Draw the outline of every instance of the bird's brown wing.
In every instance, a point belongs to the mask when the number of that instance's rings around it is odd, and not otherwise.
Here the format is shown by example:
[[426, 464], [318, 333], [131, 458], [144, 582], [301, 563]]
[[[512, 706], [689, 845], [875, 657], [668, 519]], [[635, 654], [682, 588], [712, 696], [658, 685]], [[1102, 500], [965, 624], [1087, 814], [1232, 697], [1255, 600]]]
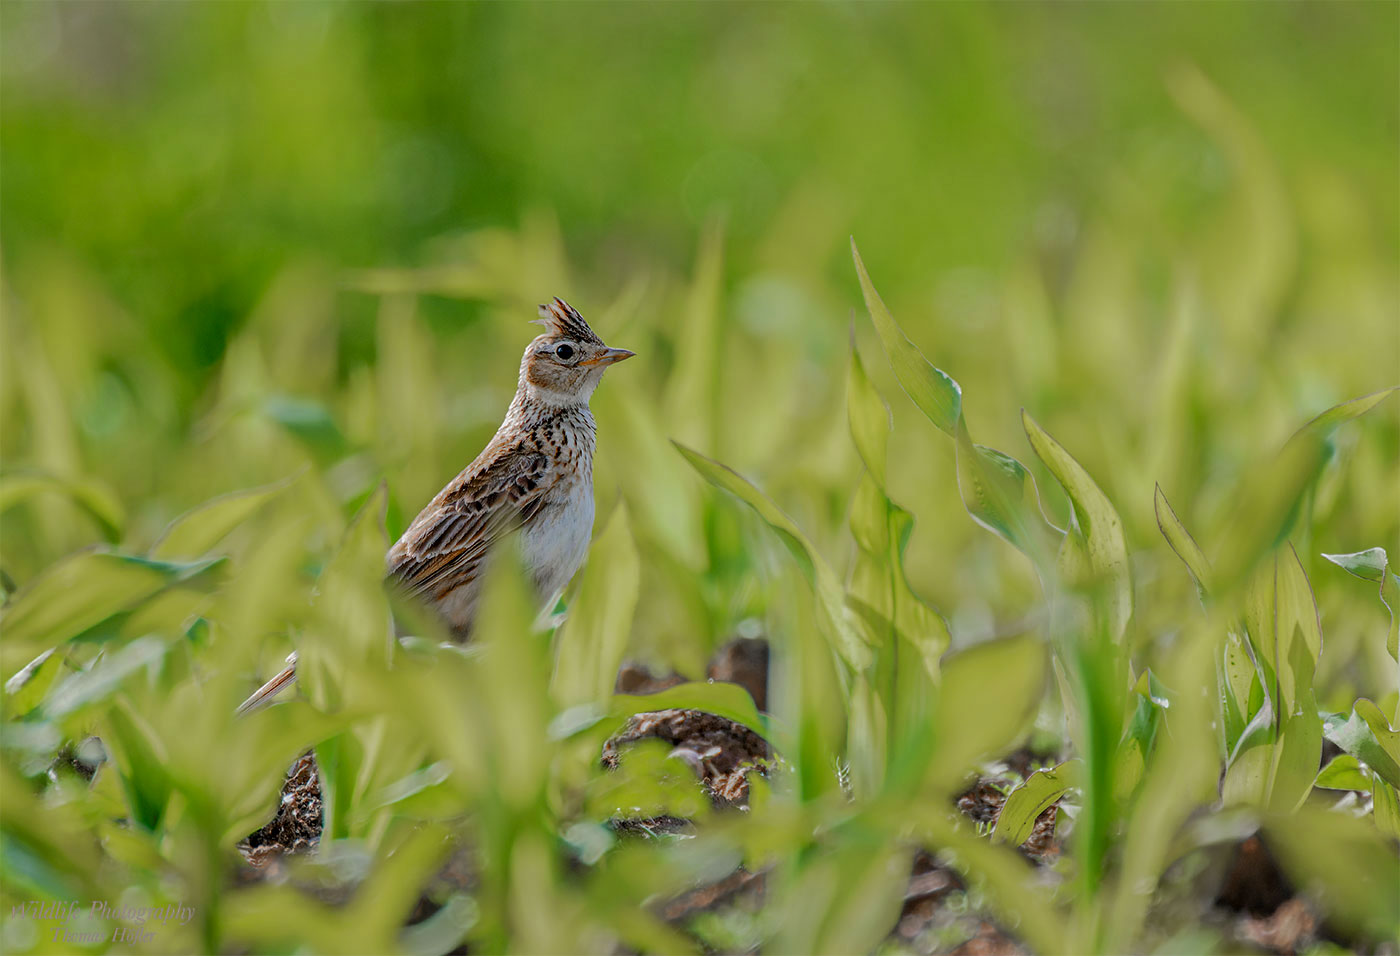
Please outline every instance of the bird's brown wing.
[[519, 447], [493, 456], [482, 468], [470, 470], [419, 516], [387, 555], [388, 575], [410, 593], [438, 598], [474, 580], [489, 549], [502, 536], [519, 527], [538, 512], [553, 481], [548, 458], [533, 448]]

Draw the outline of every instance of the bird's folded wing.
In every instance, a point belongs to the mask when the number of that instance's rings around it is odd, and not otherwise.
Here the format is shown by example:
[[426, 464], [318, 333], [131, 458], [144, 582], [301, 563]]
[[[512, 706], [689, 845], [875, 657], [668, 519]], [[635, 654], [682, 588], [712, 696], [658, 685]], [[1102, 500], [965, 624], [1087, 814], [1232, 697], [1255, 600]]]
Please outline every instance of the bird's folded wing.
[[531, 448], [520, 447], [494, 457], [478, 469], [469, 471], [458, 484], [420, 515], [387, 555], [388, 575], [410, 593], [438, 597], [474, 580], [489, 549], [500, 538], [537, 514], [554, 479], [546, 456]]

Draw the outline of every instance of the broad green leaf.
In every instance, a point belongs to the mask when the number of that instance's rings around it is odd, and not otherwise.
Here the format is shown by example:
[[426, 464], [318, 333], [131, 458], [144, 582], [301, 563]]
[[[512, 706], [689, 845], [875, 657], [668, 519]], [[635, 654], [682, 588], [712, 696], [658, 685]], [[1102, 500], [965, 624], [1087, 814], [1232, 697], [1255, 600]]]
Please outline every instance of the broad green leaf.
[[298, 396], [278, 394], [269, 396], [263, 401], [262, 410], [266, 416], [304, 444], [311, 452], [325, 459], [332, 459], [344, 455], [351, 447], [329, 411], [318, 401]]
[[856, 346], [852, 329], [847, 387], [847, 415], [850, 434], [864, 464], [881, 488], [885, 486], [886, 454], [891, 421], [889, 408], [868, 378]]
[[1202, 597], [1210, 592], [1212, 574], [1210, 564], [1204, 553], [1177, 516], [1158, 484], [1154, 494], [1154, 510], [1159, 529], [1173, 550], [1186, 566]]
[[[1272, 560], [1255, 570], [1247, 587], [1245, 617], [1252, 648], [1261, 669], [1272, 715], [1269, 755], [1262, 796], [1269, 807], [1289, 811], [1298, 805], [1310, 789], [1319, 764], [1323, 731], [1312, 686], [1317, 659], [1321, 649], [1320, 624], [1309, 581], [1291, 545], [1276, 552]], [[1252, 752], [1234, 773], [1252, 776], [1260, 770], [1261, 755]], [[1248, 730], [1239, 744], [1242, 751], [1250, 746]]]
[[174, 520], [151, 547], [150, 557], [158, 559], [197, 558], [208, 552], [239, 525], [250, 518], [262, 507], [285, 490], [296, 480], [295, 476], [275, 483], [218, 497], [195, 508]]
[[1388, 563], [1387, 552], [1382, 548], [1376, 547], [1365, 551], [1347, 554], [1332, 554], [1322, 553], [1322, 557], [1342, 568], [1355, 576], [1373, 583], [1383, 582]]
[[[1321, 625], [1311, 586], [1295, 550], [1290, 545], [1279, 552], [1276, 564], [1273, 656], [1278, 670], [1281, 700], [1286, 712], [1307, 711], [1303, 699], [1312, 695], [1312, 678], [1322, 647]], [[1315, 705], [1310, 712], [1316, 713]]]
[[1329, 456], [1328, 444], [1331, 432], [1340, 425], [1360, 417], [1397, 389], [1397, 386], [1337, 405], [1314, 418], [1291, 437], [1277, 456], [1256, 476], [1251, 477], [1241, 495], [1216, 563], [1218, 579], [1232, 586], [1242, 580], [1264, 554], [1282, 544], [1296, 524], [1302, 499], [1317, 478]]
[[1169, 695], [1153, 671], [1145, 668], [1134, 687], [1135, 692], [1129, 699], [1132, 716], [1128, 723], [1118, 750], [1115, 772], [1114, 793], [1126, 801], [1142, 779], [1146, 769], [1146, 762], [1156, 736], [1161, 712], [1170, 707]]
[[1400, 795], [1393, 786], [1379, 779], [1374, 779], [1370, 782], [1373, 801], [1373, 810], [1377, 825], [1383, 833], [1393, 840], [1400, 839]]
[[1054, 767], [1035, 771], [1018, 787], [1009, 794], [993, 829], [993, 838], [1018, 846], [1028, 839], [1040, 814], [1057, 801], [1072, 787], [1079, 785], [1083, 762], [1077, 758]]
[[377, 673], [387, 669], [394, 644], [387, 597], [382, 584], [385, 552], [388, 546], [384, 520], [388, 491], [382, 483], [356, 514], [337, 549], [318, 579], [314, 607], [314, 626], [308, 628], [298, 649], [297, 676], [312, 703], [323, 711], [339, 708], [350, 689], [344, 685], [347, 678], [365, 665]]
[[366, 809], [374, 809], [398, 803], [429, 789], [440, 785], [449, 779], [451, 768], [445, 761], [439, 761], [419, 769], [380, 789], [366, 800]]
[[905, 392], [934, 425], [956, 440], [959, 489], [968, 513], [977, 522], [997, 534], [1027, 555], [1043, 578], [1049, 552], [1048, 533], [1032, 478], [1017, 460], [972, 441], [963, 418], [961, 387], [952, 378], [929, 362], [903, 332], [875, 290], [852, 239], [852, 253], [868, 309], [895, 374]]
[[948, 375], [928, 362], [920, 351], [901, 329], [876, 291], [864, 266], [853, 238], [851, 251], [867, 308], [898, 381], [914, 403], [939, 428], [950, 436], [957, 434], [962, 417], [962, 395], [960, 386]]
[[1318, 772], [1315, 782], [1316, 787], [1327, 789], [1368, 791], [1371, 786], [1371, 781], [1355, 755], [1343, 753], [1335, 757]]
[[[1299, 695], [1311, 688], [1312, 672], [1321, 649], [1321, 629], [1310, 585], [1292, 546], [1279, 550], [1270, 562], [1262, 566], [1252, 575], [1245, 594], [1245, 623], [1255, 658], [1261, 668], [1267, 691], [1275, 706], [1277, 720], [1298, 710]], [[1301, 642], [1304, 651], [1295, 658], [1291, 648], [1295, 641]]]
[[139, 605], [169, 585], [187, 581], [219, 563], [214, 560], [180, 564], [153, 561], [129, 555], [96, 551], [85, 551], [66, 558], [42, 572], [17, 593], [0, 614], [0, 625], [5, 637], [0, 653], [4, 665], [0, 672], [11, 673], [42, 650], [82, 634], [111, 616]]
[[583, 570], [577, 594], [558, 639], [558, 661], [554, 671], [554, 683], [560, 704], [570, 706], [588, 702], [605, 704], [613, 689], [618, 668], [626, 650], [639, 590], [640, 565], [625, 504], [619, 503], [590, 549], [589, 559]]
[[876, 794], [885, 778], [888, 757], [889, 727], [893, 721], [885, 706], [887, 695], [874, 688], [869, 673], [857, 673], [853, 678], [850, 692], [846, 751], [850, 765], [852, 788], [857, 800], [868, 800]]
[[1010, 748], [1030, 722], [1038, 708], [1048, 675], [1046, 647], [1040, 640], [1025, 636], [988, 641], [947, 656], [942, 663], [941, 691], [935, 709], [936, 752], [926, 780], [935, 791], [945, 792], [958, 784], [961, 775], [977, 761]]
[[980, 525], [1006, 540], [1029, 558], [1044, 581], [1053, 547], [1050, 541], [1050, 529], [1041, 512], [1033, 478], [1018, 461], [995, 450], [973, 443], [964, 423], [960, 420], [956, 428], [958, 485], [967, 513]]
[[1217, 674], [1217, 682], [1224, 724], [1222, 730], [1225, 754], [1233, 752], [1246, 726], [1252, 688], [1259, 683], [1259, 676], [1248, 649], [1248, 639], [1238, 626], [1227, 626]]
[[[1378, 596], [1389, 617], [1389, 625], [1387, 635], [1387, 651], [1392, 657], [1400, 658], [1400, 617], [1391, 601], [1400, 599], [1400, 578], [1389, 572], [1387, 555], [1383, 548], [1373, 548], [1366, 551], [1349, 554], [1325, 554], [1321, 556], [1343, 568], [1353, 575], [1378, 585]], [[1392, 592], [1392, 598], [1387, 601], [1387, 591]]]
[[770, 739], [771, 729], [768, 720], [759, 713], [749, 692], [738, 684], [719, 682], [689, 682], [677, 685], [654, 694], [640, 695], [615, 695], [611, 700], [609, 713], [614, 719], [625, 718], [635, 714], [674, 709], [693, 709], [715, 714], [745, 726], [766, 739]]
[[1281, 724], [1278, 740], [1274, 746], [1270, 771], [1268, 806], [1286, 813], [1296, 810], [1306, 798], [1314, 783], [1322, 752], [1323, 726], [1316, 710], [1316, 703], [1310, 688], [1301, 699], [1304, 710], [1286, 716]]
[[[1400, 732], [1391, 728], [1379, 707], [1371, 701], [1363, 698], [1355, 703], [1354, 712], [1365, 720], [1369, 729], [1379, 745], [1394, 762], [1400, 765]], [[1394, 784], [1399, 788], [1400, 784]]]
[[56, 493], [68, 497], [97, 523], [105, 539], [113, 544], [121, 539], [125, 522], [125, 513], [120, 500], [108, 486], [95, 479], [69, 480], [42, 473], [15, 473], [0, 476], [0, 513], [33, 496], [45, 493]]
[[1357, 701], [1349, 718], [1342, 714], [1331, 715], [1324, 722], [1325, 736], [1345, 752], [1356, 757], [1392, 786], [1400, 787], [1400, 733], [1391, 731], [1380, 710], [1372, 701], [1363, 698]]
[[14, 719], [28, 713], [39, 704], [62, 672], [66, 658], [64, 654], [56, 653], [56, 649], [51, 648], [42, 653], [7, 681], [4, 686], [5, 693], [4, 710], [6, 719]]
[[71, 674], [55, 687], [44, 703], [43, 710], [46, 716], [53, 719], [60, 718], [113, 693], [132, 674], [160, 661], [170, 645], [156, 637], [141, 637], [99, 658], [91, 668]]
[[1023, 411], [1022, 421], [1032, 448], [1067, 493], [1072, 505], [1071, 522], [1061, 547], [1059, 564], [1062, 577], [1072, 585], [1104, 590], [1095, 607], [1105, 606], [1109, 631], [1114, 640], [1121, 640], [1132, 611], [1133, 598], [1130, 566], [1121, 522], [1116, 510], [1094, 480], [1068, 452]]
[[116, 705], [106, 710], [102, 739], [111, 749], [133, 820], [149, 831], [155, 831], [164, 815], [172, 790], [169, 753], [159, 733], [146, 717], [135, 709], [125, 695], [116, 697]]
[[835, 650], [853, 670], [860, 671], [868, 667], [872, 659], [871, 651], [845, 617], [840, 584], [834, 572], [792, 520], [771, 500], [746, 479], [726, 466], [673, 441], [680, 452], [702, 477], [717, 487], [731, 494], [754, 510], [778, 536], [796, 561], [815, 593], [827, 623], [836, 641]]
[[859, 840], [843, 853], [840, 849], [823, 863], [839, 872], [838, 888], [829, 901], [812, 953], [848, 954], [874, 952], [889, 933], [889, 928], [898, 918], [903, 903], [902, 894], [908, 883], [912, 854], [910, 849], [897, 845], [873, 845]]
[[[851, 504], [850, 523], [852, 534], [859, 548], [870, 557], [878, 572], [887, 570], [886, 563], [891, 544], [890, 531], [890, 503], [874, 477], [868, 470], [862, 474]], [[870, 603], [876, 603], [872, 596]]]

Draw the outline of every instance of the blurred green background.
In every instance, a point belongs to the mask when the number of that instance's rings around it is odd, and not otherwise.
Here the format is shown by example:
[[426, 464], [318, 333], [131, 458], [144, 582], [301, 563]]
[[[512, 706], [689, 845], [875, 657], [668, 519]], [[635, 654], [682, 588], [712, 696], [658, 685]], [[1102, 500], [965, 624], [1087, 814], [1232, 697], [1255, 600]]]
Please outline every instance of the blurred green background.
[[[141, 795], [141, 752], [118, 762], [151, 846], [110, 836], [111, 820], [129, 813], [116, 795], [66, 796], [68, 810], [131, 853], [112, 886], [190, 851], [186, 884], [215, 901], [232, 844], [258, 821], [298, 747], [364, 747], [365, 774], [328, 833], [384, 850], [416, 812], [370, 800], [430, 758], [426, 743], [381, 754], [378, 715], [336, 709], [337, 683], [311, 680], [310, 702], [271, 709], [257, 731], [286, 749], [253, 755], [230, 708], [294, 646], [343, 662], [345, 687], [384, 674], [376, 528], [348, 521], [385, 483], [389, 540], [490, 438], [509, 400], [536, 303], [562, 295], [636, 360], [611, 371], [595, 397], [599, 524], [618, 518], [576, 593], [584, 655], [619, 640], [650, 664], [700, 678], [713, 649], [737, 633], [769, 635], [800, 671], [812, 616], [780, 547], [758, 519], [706, 486], [666, 440], [673, 437], [753, 478], [843, 574], [857, 551], [846, 525], [862, 466], [846, 429], [850, 342], [892, 410], [888, 494], [916, 518], [906, 563], [911, 587], [949, 620], [954, 648], [1038, 629], [1046, 609], [1032, 565], [966, 516], [953, 449], [901, 394], [870, 325], [850, 254], [853, 235], [879, 293], [928, 359], [958, 380], [976, 439], [1028, 463], [1049, 517], [1066, 525], [1068, 500], [1026, 443], [1023, 407], [1085, 466], [1121, 515], [1137, 602], [1125, 636], [1134, 674], [1173, 658], [1201, 617], [1193, 584], [1159, 533], [1152, 498], [1158, 483], [1209, 555], [1220, 554], [1231, 517], [1274, 494], [1279, 446], [1315, 413], [1400, 380], [1400, 4], [1209, 4], [3, 3], [0, 9], [0, 562], [6, 593], [35, 581], [91, 597], [65, 554], [104, 541], [143, 555], [173, 518], [214, 496], [301, 475], [289, 492], [230, 538], [228, 580], [163, 565], [171, 587], [134, 616], [33, 622], [5, 678], [36, 651], [77, 636], [44, 679], [80, 681], [116, 665], [79, 703], [27, 694], [16, 767], [37, 781], [59, 741], [126, 728], [194, 725], [242, 756], [228, 762], [189, 733], [167, 741], [195, 771]], [[1361, 694], [1396, 712], [1394, 661], [1383, 648], [1387, 616], [1374, 591], [1319, 556], [1400, 544], [1400, 404], [1392, 398], [1334, 434], [1294, 540], [1326, 631], [1314, 683], [1320, 709], [1346, 714]], [[442, 721], [409, 705], [434, 679], [403, 665], [393, 740], [428, 738], [457, 761], [448, 808], [516, 806], [472, 777], [477, 746], [510, 763], [512, 740], [443, 733]], [[525, 665], [539, 700], [486, 676], [484, 702], [458, 700], [452, 663], [434, 693], [462, 708], [529, 708], [540, 753], [550, 700], [544, 656]], [[858, 707], [828, 676], [790, 725], [862, 742]], [[805, 784], [831, 776], [832, 753], [862, 757], [856, 744], [789, 756]], [[39, 858], [77, 885], [95, 871], [56, 840]], [[580, 808], [560, 797], [531, 824], [545, 847]], [[616, 890], [619, 927], [650, 888]], [[212, 905], [195, 946], [225, 941]], [[190, 659], [211, 679], [208, 702], [189, 686]], [[23, 839], [47, 840], [36, 796]], [[788, 898], [816, 908], [824, 899], [794, 882]], [[963, 688], [983, 709], [1004, 709], [1002, 697]], [[400, 915], [387, 903], [375, 931], [396, 932]], [[1207, 742], [1197, 755], [1208, 784], [1217, 771]]]
[[[835, 549], [857, 463], [839, 428], [846, 328], [859, 301], [846, 239], [854, 234], [882, 293], [925, 352], [962, 382], [979, 439], [1028, 459], [1015, 410], [1025, 405], [1097, 474], [1138, 541], [1159, 552], [1149, 506], [1154, 480], [1203, 522], [1229, 510], [1226, 490], [1312, 412], [1393, 382], [1400, 359], [1397, 7], [1385, 4], [934, 5], [298, 4], [4, 4], [3, 9], [4, 382], [0, 397], [4, 466], [99, 482], [122, 504], [137, 540], [206, 496], [282, 477], [308, 456], [327, 468], [349, 508], [381, 477], [391, 485], [391, 535], [486, 441], [508, 399], [534, 303], [562, 294], [641, 360], [613, 373], [596, 402], [601, 422], [600, 514], [624, 485], [688, 482], [659, 438], [677, 436], [760, 479], [816, 538]], [[910, 555], [915, 584], [952, 618], [955, 634], [986, 633], [1030, 599], [1030, 570], [960, 515], [949, 447], [926, 439], [926, 425], [897, 402], [892, 491], [921, 517]], [[46, 503], [9, 511], [0, 534], [5, 569], [16, 581], [96, 535], [92, 524]], [[645, 635], [695, 667], [753, 599], [710, 593], [711, 617], [681, 625], [656, 607]], [[1396, 540], [1393, 469], [1355, 479], [1368, 527], [1342, 526], [1326, 551]], [[275, 437], [231, 439], [228, 423], [254, 409], [287, 427]], [[1397, 435], [1393, 410], [1367, 455], [1393, 462]], [[625, 409], [670, 394], [643, 434]], [[697, 294], [720, 318], [688, 340]], [[713, 421], [698, 421], [694, 397], [713, 401]], [[1041, 480], [1052, 514], [1064, 506]]]

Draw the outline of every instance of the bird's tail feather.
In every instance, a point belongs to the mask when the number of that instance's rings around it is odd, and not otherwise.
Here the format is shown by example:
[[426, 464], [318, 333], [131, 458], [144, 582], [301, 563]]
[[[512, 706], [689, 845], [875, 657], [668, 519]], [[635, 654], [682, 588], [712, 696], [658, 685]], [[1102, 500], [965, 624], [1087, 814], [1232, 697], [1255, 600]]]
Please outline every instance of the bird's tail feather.
[[242, 715], [257, 709], [268, 704], [282, 690], [296, 681], [296, 652], [287, 656], [288, 667], [275, 676], [246, 699], [236, 710], [236, 715]]

